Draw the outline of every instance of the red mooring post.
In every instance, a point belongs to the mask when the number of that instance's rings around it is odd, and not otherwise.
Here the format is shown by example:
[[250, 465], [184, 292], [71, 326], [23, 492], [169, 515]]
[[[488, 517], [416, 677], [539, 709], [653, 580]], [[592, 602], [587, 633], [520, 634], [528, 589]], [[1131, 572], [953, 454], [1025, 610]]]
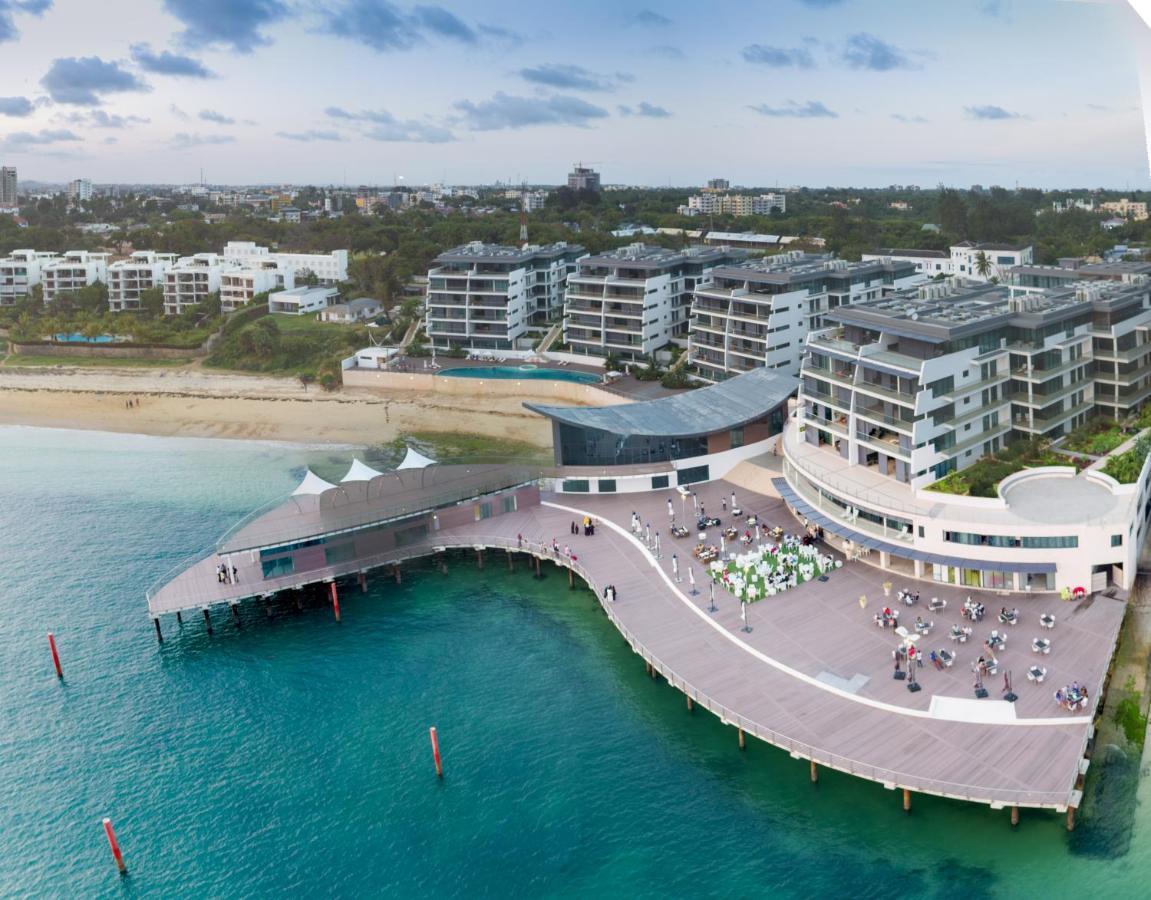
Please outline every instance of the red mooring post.
[[53, 632], [48, 632], [48, 641], [50, 646], [51, 654], [56, 673], [59, 679], [63, 679], [63, 674], [58, 652]]
[[335, 619], [338, 623], [340, 620], [340, 611], [337, 586], [333, 580], [330, 584], [331, 601]]
[[435, 765], [437, 777], [443, 777], [443, 769], [441, 756], [438, 741], [436, 728], [433, 725], [429, 730]]
[[127, 870], [122, 853], [115, 835], [110, 818], [104, 818], [102, 823], [107, 840], [120, 874], [125, 875]]

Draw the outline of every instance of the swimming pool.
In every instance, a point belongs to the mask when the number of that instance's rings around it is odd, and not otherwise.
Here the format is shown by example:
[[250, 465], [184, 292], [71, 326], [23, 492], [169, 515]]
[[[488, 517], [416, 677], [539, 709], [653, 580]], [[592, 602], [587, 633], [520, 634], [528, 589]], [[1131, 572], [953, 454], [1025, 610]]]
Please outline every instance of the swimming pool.
[[124, 339], [119, 336], [105, 334], [90, 338], [86, 337], [80, 333], [56, 333], [53, 338], [58, 342], [63, 343], [75, 343], [98, 344], [118, 342]]
[[539, 367], [530, 365], [523, 366], [503, 366], [461, 367], [449, 369], [439, 372], [440, 376], [503, 380], [553, 380], [589, 384], [600, 383], [600, 376], [591, 373]]

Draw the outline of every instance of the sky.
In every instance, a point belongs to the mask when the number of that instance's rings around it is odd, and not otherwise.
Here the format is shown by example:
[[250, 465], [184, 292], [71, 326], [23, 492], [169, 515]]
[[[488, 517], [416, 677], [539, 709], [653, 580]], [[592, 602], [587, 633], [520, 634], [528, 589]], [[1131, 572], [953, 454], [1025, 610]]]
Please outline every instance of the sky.
[[605, 183], [687, 186], [717, 177], [755, 186], [1016, 185], [1044, 187], [1151, 188], [1139, 73], [1141, 24], [1119, 0], [708, 0], [582, 0], [470, 0], [415, 3], [365, 0], [0, 0], [0, 163], [18, 167], [21, 180], [180, 183], [204, 180], [217, 184], [560, 183], [577, 160], [600, 170]]

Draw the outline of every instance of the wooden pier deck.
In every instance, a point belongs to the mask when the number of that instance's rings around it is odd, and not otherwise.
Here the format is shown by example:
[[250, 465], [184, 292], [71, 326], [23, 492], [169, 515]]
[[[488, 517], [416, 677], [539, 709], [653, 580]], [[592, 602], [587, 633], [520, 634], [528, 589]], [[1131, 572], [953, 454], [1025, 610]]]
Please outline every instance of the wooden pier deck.
[[[668, 495], [678, 515], [681, 500], [670, 492], [637, 495], [547, 496], [543, 505], [432, 534], [425, 542], [374, 558], [354, 561], [264, 582], [258, 561], [239, 555], [237, 584], [218, 584], [215, 555], [195, 565], [148, 598], [152, 616], [231, 603], [320, 581], [336, 580], [431, 554], [439, 548], [500, 548], [552, 560], [551, 541], [571, 546], [576, 559], [554, 559], [589, 583], [625, 640], [669, 683], [734, 727], [805, 759], [895, 788], [1004, 807], [1023, 806], [1065, 810], [1078, 805], [1084, 754], [1093, 731], [1091, 715], [1066, 713], [1053, 702], [1053, 691], [1073, 680], [1087, 686], [1098, 701], [1124, 612], [1124, 600], [1100, 595], [1076, 605], [1051, 596], [998, 598], [994, 593], [906, 580], [922, 594], [921, 607], [903, 608], [904, 619], [920, 614], [936, 627], [921, 647], [957, 651], [956, 666], [941, 673], [929, 665], [916, 671], [923, 689], [915, 694], [893, 678], [891, 652], [899, 639], [871, 623], [874, 612], [885, 604], [882, 582], [899, 577], [858, 562], [848, 563], [823, 582], [812, 582], [749, 606], [750, 633], [743, 631], [738, 600], [716, 588], [717, 613], [708, 612], [708, 583], [696, 563], [697, 595], [691, 595], [686, 573], [695, 537], [674, 542], [668, 533]], [[1008, 632], [1008, 646], [998, 654], [1003, 669], [1012, 669], [1016, 704], [1000, 700], [1002, 674], [985, 680], [991, 699], [973, 698], [971, 665], [992, 628]], [[799, 528], [781, 501], [720, 482], [699, 486], [699, 497], [713, 515], [734, 488], [744, 510], [793, 532]], [[968, 593], [987, 604], [988, 614], [969, 643], [956, 648], [946, 635]], [[627, 531], [633, 509], [662, 533], [659, 560]], [[1044, 611], [1056, 616], [1050, 656], [1035, 657], [1030, 645]], [[570, 534], [570, 522], [587, 512], [601, 522], [594, 537]], [[1001, 627], [994, 614], [1003, 604], [1020, 607], [1022, 622], [1013, 628]], [[1049, 669], [1044, 684], [1029, 683], [1025, 671], [1036, 661]], [[925, 602], [933, 595], [949, 600], [944, 613], [928, 613]], [[683, 583], [672, 580], [671, 553], [678, 555]], [[614, 584], [619, 600], [602, 602], [603, 588]], [[487, 553], [487, 565], [501, 564], [504, 558]]]

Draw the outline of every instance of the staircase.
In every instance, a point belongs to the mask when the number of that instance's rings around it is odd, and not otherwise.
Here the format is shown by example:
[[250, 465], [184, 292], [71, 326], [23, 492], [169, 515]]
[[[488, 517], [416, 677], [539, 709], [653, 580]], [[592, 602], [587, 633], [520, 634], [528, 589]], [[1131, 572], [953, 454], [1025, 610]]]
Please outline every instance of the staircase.
[[539, 344], [536, 350], [536, 355], [541, 355], [547, 352], [556, 341], [562, 334], [563, 321], [561, 320], [551, 327]]
[[400, 351], [404, 350], [414, 341], [424, 324], [423, 318], [418, 318], [412, 322], [399, 346]]

